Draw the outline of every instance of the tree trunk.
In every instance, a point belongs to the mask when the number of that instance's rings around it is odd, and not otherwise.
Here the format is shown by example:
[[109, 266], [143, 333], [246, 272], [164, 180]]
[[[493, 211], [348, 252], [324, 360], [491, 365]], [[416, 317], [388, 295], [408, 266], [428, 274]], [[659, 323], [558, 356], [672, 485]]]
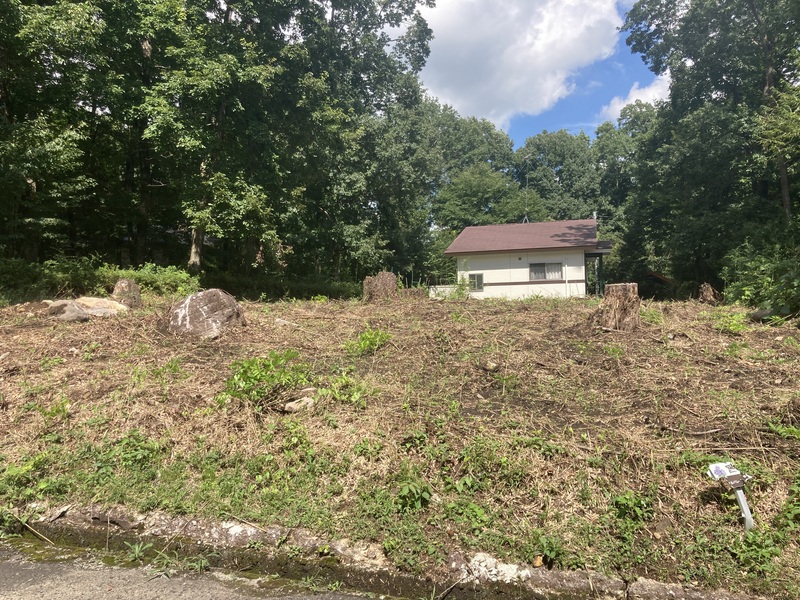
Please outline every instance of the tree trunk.
[[205, 225], [198, 225], [192, 229], [192, 236], [189, 261], [187, 266], [190, 273], [197, 274], [201, 271], [202, 265], [202, 256], [205, 234]]
[[793, 215], [791, 199], [789, 191], [789, 181], [788, 170], [785, 158], [781, 156], [778, 159], [778, 166], [780, 174], [782, 199], [783, 207], [788, 221], [791, 222]]
[[[770, 105], [775, 103], [772, 93], [775, 83], [776, 70], [772, 54], [774, 47], [774, 43], [764, 22], [754, 0], [749, 0], [748, 5], [758, 26], [763, 32], [760, 42], [764, 56], [765, 77], [764, 82], [763, 95], [766, 104]], [[779, 171], [782, 202], [783, 207], [789, 221], [792, 219], [792, 212], [788, 173], [784, 157], [780, 157], [777, 162]]]

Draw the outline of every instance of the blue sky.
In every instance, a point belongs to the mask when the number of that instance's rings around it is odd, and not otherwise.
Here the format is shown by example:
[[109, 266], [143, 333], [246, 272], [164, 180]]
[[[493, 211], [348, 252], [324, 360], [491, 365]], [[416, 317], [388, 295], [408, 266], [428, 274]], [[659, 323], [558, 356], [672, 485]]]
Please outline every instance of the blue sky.
[[430, 94], [455, 108], [462, 115], [489, 119], [511, 136], [516, 146], [545, 129], [552, 132], [563, 128], [575, 134], [582, 130], [591, 135], [599, 124], [607, 120], [615, 120], [624, 105], [637, 99], [647, 101], [667, 97], [669, 80], [665, 77], [657, 78], [645, 66], [639, 56], [631, 54], [619, 30], [632, 0], [437, 0], [437, 7], [422, 10], [434, 33], [430, 56], [421, 77]]

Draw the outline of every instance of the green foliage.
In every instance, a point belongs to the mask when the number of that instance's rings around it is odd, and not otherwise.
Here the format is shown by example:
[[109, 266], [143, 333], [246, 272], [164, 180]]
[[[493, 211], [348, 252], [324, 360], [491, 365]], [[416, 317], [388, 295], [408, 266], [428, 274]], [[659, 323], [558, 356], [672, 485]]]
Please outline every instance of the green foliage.
[[718, 310], [711, 313], [712, 325], [714, 329], [723, 333], [736, 336], [740, 335], [749, 329], [750, 325], [749, 319], [746, 314], [739, 312], [732, 312], [724, 310]]
[[319, 389], [318, 394], [322, 397], [329, 397], [337, 401], [351, 404], [357, 408], [362, 410], [366, 408], [366, 402], [371, 392], [366, 387], [352, 376], [347, 373], [341, 373], [332, 377], [328, 383]]
[[457, 523], [465, 525], [474, 535], [480, 534], [491, 522], [491, 518], [484, 508], [472, 501], [468, 500], [458, 500], [458, 501], [447, 503], [444, 507], [445, 515], [450, 519]]
[[661, 311], [654, 307], [643, 306], [640, 311], [640, 316], [643, 321], [650, 324], [655, 325], [664, 325], [664, 317]]
[[551, 458], [559, 455], [563, 455], [567, 454], [567, 450], [563, 447], [539, 435], [525, 436], [516, 437], [512, 443], [512, 447], [525, 448], [535, 448], [543, 456], [547, 458]]
[[786, 439], [792, 439], [800, 441], [800, 428], [791, 425], [787, 425], [771, 422], [768, 425], [770, 430]]
[[385, 345], [392, 337], [390, 333], [377, 329], [368, 328], [360, 334], [356, 340], [349, 340], [345, 342], [344, 347], [348, 355], [352, 358], [357, 358], [375, 353], [379, 349]]
[[726, 299], [733, 302], [738, 302], [748, 306], [757, 306], [779, 315], [794, 314], [800, 312], [800, 244], [790, 243], [757, 249], [750, 241], [730, 253], [727, 258], [727, 264], [722, 274], [726, 281]]
[[126, 541], [124, 543], [127, 548], [127, 558], [128, 562], [137, 562], [141, 563], [145, 558], [146, 552], [154, 546], [150, 543], [137, 542], [132, 544]]
[[641, 524], [653, 518], [653, 511], [652, 502], [647, 498], [630, 490], [612, 498], [610, 504], [613, 516], [617, 519], [623, 521], [628, 521], [635, 524]]
[[404, 511], [418, 511], [428, 506], [432, 496], [432, 492], [427, 482], [415, 479], [407, 479], [400, 482], [400, 485], [396, 495], [398, 508]]
[[772, 532], [758, 529], [754, 529], [747, 532], [742, 540], [731, 548], [732, 553], [741, 567], [748, 571], [763, 576], [775, 570], [773, 559], [781, 555], [782, 549], [780, 542]]
[[282, 352], [271, 351], [267, 357], [259, 357], [234, 361], [229, 368], [234, 372], [226, 381], [224, 394], [218, 399], [222, 402], [229, 397], [244, 400], [260, 410], [272, 407], [281, 400], [283, 393], [311, 382], [311, 376], [306, 365], [294, 361], [300, 356], [296, 350], [286, 350]]
[[160, 266], [151, 263], [147, 263], [135, 269], [122, 269], [107, 264], [100, 266], [99, 271], [106, 289], [110, 290], [119, 278], [132, 278], [145, 291], [164, 296], [186, 296], [199, 291], [200, 285], [197, 277], [193, 276], [185, 270], [172, 266]]
[[17, 259], [0, 259], [0, 291], [10, 303], [46, 298], [65, 297], [92, 294], [107, 295], [119, 278], [129, 278], [135, 280], [144, 290], [163, 295], [187, 295], [199, 290], [198, 280], [182, 270], [172, 266], [162, 267], [148, 263], [137, 269], [124, 269], [88, 258], [67, 258], [63, 257], [39, 263], [33, 263]]

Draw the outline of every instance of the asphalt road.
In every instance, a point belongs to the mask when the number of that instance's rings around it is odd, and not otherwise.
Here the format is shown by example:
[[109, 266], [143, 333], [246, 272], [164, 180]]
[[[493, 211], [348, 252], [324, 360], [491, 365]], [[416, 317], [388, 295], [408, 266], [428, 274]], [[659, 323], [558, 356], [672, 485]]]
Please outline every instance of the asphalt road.
[[0, 600], [172, 600], [180, 599], [203, 600], [238, 600], [258, 598], [278, 598], [288, 600], [304, 600], [312, 597], [316, 600], [363, 600], [363, 597], [332, 592], [321, 593], [297, 592], [297, 585], [268, 579], [247, 579], [219, 573], [209, 573], [198, 575], [176, 575], [169, 578], [155, 575], [151, 569], [141, 568], [111, 567], [91, 558], [77, 558], [67, 555], [48, 560], [31, 560], [10, 545], [0, 543]]

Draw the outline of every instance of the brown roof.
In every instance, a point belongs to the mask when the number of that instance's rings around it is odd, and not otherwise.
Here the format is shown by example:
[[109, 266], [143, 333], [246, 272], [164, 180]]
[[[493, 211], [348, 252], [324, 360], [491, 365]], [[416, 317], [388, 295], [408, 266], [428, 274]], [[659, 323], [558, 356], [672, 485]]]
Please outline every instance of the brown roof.
[[597, 248], [598, 244], [596, 232], [596, 219], [559, 221], [535, 223], [508, 224], [466, 227], [445, 251], [445, 255], [450, 255], [560, 248], [575, 247]]

